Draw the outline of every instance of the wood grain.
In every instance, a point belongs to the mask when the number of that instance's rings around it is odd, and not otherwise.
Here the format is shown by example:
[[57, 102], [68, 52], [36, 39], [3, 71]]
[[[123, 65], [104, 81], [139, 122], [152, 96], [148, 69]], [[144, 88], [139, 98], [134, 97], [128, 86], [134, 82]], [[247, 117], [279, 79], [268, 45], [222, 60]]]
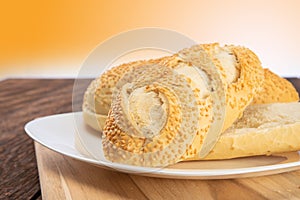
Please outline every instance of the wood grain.
[[269, 176], [222, 180], [186, 180], [145, 177], [137, 175], [130, 175], [123, 173], [107, 170], [67, 157], [52, 151], [36, 143], [37, 160], [39, 164], [39, 171], [42, 187], [42, 194], [45, 199], [140, 199], [151, 199], [155, 200], [164, 199], [300, 199], [300, 171], [285, 173]]
[[[300, 199], [300, 171], [292, 172], [269, 176], [228, 180], [179, 180], [152, 178], [126, 174], [105, 170], [61, 155], [51, 151], [39, 145], [36, 145], [37, 158], [39, 163], [40, 179], [43, 196], [47, 199], [98, 199]], [[90, 80], [81, 80], [78, 84], [77, 98], [74, 99], [74, 105], [72, 105], [72, 96], [74, 80], [70, 79], [59, 80], [47, 79], [8, 79], [0, 82], [0, 180], [0, 199], [41, 199], [41, 194], [35, 154], [33, 142], [25, 133], [23, 129], [25, 123], [35, 118], [43, 116], [80, 110], [83, 92]], [[300, 79], [289, 79], [296, 87], [300, 91]]]
[[[1, 118], [0, 123], [0, 193], [0, 199], [34, 199], [40, 197], [40, 189], [35, 156], [32, 140], [28, 137], [24, 131], [24, 127], [25, 123], [38, 117], [72, 111], [72, 92], [74, 80], [72, 79], [58, 80], [48, 79], [8, 79], [0, 82], [0, 114]], [[82, 84], [83, 89], [90, 80], [85, 80]], [[80, 107], [81, 102], [77, 102], [77, 108]]]

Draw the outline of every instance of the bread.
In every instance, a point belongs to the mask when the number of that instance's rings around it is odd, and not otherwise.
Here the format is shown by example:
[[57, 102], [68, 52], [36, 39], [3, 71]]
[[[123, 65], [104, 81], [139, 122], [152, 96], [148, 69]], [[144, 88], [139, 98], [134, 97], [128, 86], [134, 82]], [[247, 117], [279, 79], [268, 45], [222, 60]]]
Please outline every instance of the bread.
[[141, 60], [128, 63], [122, 64], [109, 70], [105, 72], [99, 77], [93, 80], [90, 84], [85, 92], [83, 102], [82, 108], [84, 120], [88, 125], [96, 130], [102, 131], [104, 125], [108, 114], [108, 112], [111, 106], [112, 97], [112, 93], [116, 85], [119, 80], [125, 73], [134, 68], [137, 67], [149, 64], [154, 64], [160, 62], [161, 59], [166, 59], [166, 57], [162, 57], [164, 58], [145, 60]]
[[111, 106], [112, 97], [112, 93], [115, 88], [116, 85], [120, 79], [121, 78], [122, 78], [124, 74], [134, 68], [150, 64], [154, 64], [160, 62], [161, 59], [165, 59], [165, 57], [157, 59], [144, 60], [136, 61], [120, 65], [120, 66], [112, 68], [112, 69], [106, 72], [100, 76], [100, 79], [97, 85], [98, 85], [94, 93], [95, 107], [95, 113], [103, 115], [107, 115], [109, 110]]
[[96, 130], [102, 130], [103, 125], [104, 126], [107, 116], [102, 114], [96, 113], [95, 107], [95, 103], [94, 96], [99, 84], [100, 84], [101, 78], [99, 77], [92, 81], [86, 90], [84, 94], [84, 96], [82, 108], [84, 121], [91, 127]]
[[[117, 85], [113, 97], [112, 106], [103, 133], [102, 141], [104, 154], [106, 158], [114, 162], [150, 167], [163, 166], [173, 164], [189, 156], [195, 156], [204, 145], [203, 141], [210, 128], [208, 125], [222, 129], [223, 113], [220, 109], [224, 108], [225, 100], [225, 95], [219, 74], [200, 72], [201, 68], [194, 67], [174, 54], [173, 59], [165, 60], [163, 65], [146, 65], [133, 69], [124, 75]], [[215, 91], [211, 92], [212, 85], [207, 85], [205, 80], [199, 73], [200, 73], [208, 79], [219, 79], [219, 82], [214, 82]], [[215, 105], [211, 105], [211, 100], [215, 100]], [[194, 76], [188, 76], [191, 72]], [[207, 145], [214, 145], [212, 142]], [[212, 125], [212, 121], [217, 122]], [[213, 116], [216, 116], [214, 121]]]
[[[112, 161], [127, 164], [151, 167], [166, 166], [183, 160], [204, 159], [222, 159], [253, 155], [259, 155], [266, 154], [264, 148], [253, 152], [248, 148], [243, 152], [230, 145], [230, 141], [235, 141], [243, 147], [243, 143], [247, 137], [254, 135], [262, 135], [255, 132], [248, 132], [243, 129], [248, 124], [243, 124], [247, 117], [256, 117], [251, 110], [259, 112], [268, 106], [273, 109], [271, 105], [249, 106], [255, 98], [255, 104], [275, 102], [280, 99], [284, 102], [296, 101], [298, 97], [295, 93], [295, 89], [288, 82], [269, 71], [262, 68], [259, 60], [253, 52], [246, 48], [232, 45], [221, 47], [217, 43], [194, 46], [180, 51], [174, 55], [154, 60], [133, 62], [113, 68], [91, 83], [85, 94], [83, 108], [84, 119], [92, 128], [103, 130], [103, 151], [106, 158]], [[273, 75], [280, 82], [284, 84], [284, 89], [281, 93], [271, 92], [265, 93], [277, 83], [272, 80]], [[241, 124], [243, 134], [239, 134], [237, 124]], [[286, 145], [277, 149], [279, 151], [287, 151]], [[263, 92], [262, 99], [256, 96]], [[272, 153], [276, 151], [272, 149], [266, 152]], [[271, 129], [270, 136], [276, 132]], [[288, 99], [282, 94], [289, 94]]]
[[222, 74], [224, 80], [223, 83], [226, 89], [226, 116], [224, 124], [223, 131], [227, 129], [237, 118], [241, 117], [243, 112], [248, 105], [250, 105], [253, 99], [258, 91], [261, 87], [263, 83], [264, 79], [264, 73], [259, 60], [257, 56], [253, 52], [246, 48], [239, 46], [227, 45], [221, 48], [217, 42], [212, 44], [207, 44], [203, 45], [206, 51], [210, 56], [215, 64], [221, 72], [223, 68], [225, 70]]
[[[214, 43], [212, 44], [208, 44], [200, 45], [209, 56], [209, 57], [219, 70], [226, 92], [227, 115], [223, 129], [224, 130], [230, 126], [236, 119], [242, 115], [242, 111], [250, 104], [258, 89], [263, 83], [263, 72], [259, 60], [255, 54], [247, 48], [236, 46], [230, 46], [220, 47], [218, 43]], [[103, 74], [98, 81], [99, 81], [96, 91], [94, 93], [94, 99], [91, 95], [90, 99], [96, 102], [94, 108], [95, 115], [91, 116], [92, 112], [85, 112], [93, 109], [88, 109], [88, 107], [93, 104], [85, 97], [84, 102], [90, 102], [83, 104], [83, 109], [84, 115], [90, 117], [86, 117], [86, 123], [98, 130], [102, 130], [104, 122], [111, 104], [112, 92], [114, 89], [116, 84], [122, 76], [132, 68], [141, 66], [147, 64], [159, 63], [165, 66], [172, 67], [177, 66], [177, 63], [181, 55], [175, 54], [175, 55], [154, 60], [133, 62], [115, 67]], [[95, 124], [97, 121], [100, 123], [95, 128]], [[97, 79], [90, 84], [95, 85], [94, 83]]]
[[88, 125], [96, 130], [102, 131], [102, 129], [105, 123], [109, 109], [110, 109], [111, 103], [112, 92], [114, 89], [116, 84], [123, 75], [129, 70], [137, 66], [149, 63], [154, 63], [156, 60], [151, 60], [147, 61], [141, 60], [142, 61], [137, 61], [124, 64], [113, 68], [105, 72], [99, 77], [93, 80], [85, 91], [82, 108], [84, 120]]
[[[112, 106], [103, 133], [103, 148], [106, 158], [114, 162], [145, 166], [162, 166], [169, 165], [194, 156], [205, 157], [217, 141], [223, 129], [224, 120], [228, 118], [235, 120], [251, 102], [254, 95], [263, 82], [263, 73], [258, 58], [250, 50], [240, 47], [226, 47], [222, 48], [216, 45], [212, 45], [218, 52], [209, 52], [211, 46], [197, 45], [188, 49], [184, 49], [177, 54], [162, 60], [159, 66], [142, 66], [135, 68], [126, 74], [118, 83], [113, 97]], [[227, 67], [236, 68], [231, 71], [239, 70], [239, 76], [237, 83], [243, 85], [233, 91], [227, 86], [238, 79], [232, 79], [227, 83], [225, 66], [220, 65], [212, 55], [218, 56], [219, 52], [231, 57], [233, 53], [233, 64]], [[231, 97], [237, 106], [235, 109], [227, 109], [226, 100], [231, 100]], [[234, 48], [239, 49], [239, 53], [234, 53]], [[231, 91], [233, 95], [228, 95], [227, 91]], [[236, 93], [240, 101], [235, 100]]]
[[[261, 104], [281, 102], [299, 102], [299, 96], [296, 90], [292, 84], [287, 80], [275, 74], [268, 69], [264, 69], [264, 82], [260, 90], [258, 90], [256, 95], [255, 95], [251, 104], [253, 105], [257, 104]], [[96, 130], [101, 131], [105, 123], [107, 116], [108, 109], [110, 106], [111, 98], [111, 94], [114, 86], [110, 86], [107, 93], [105, 98], [110, 100], [102, 103], [104, 109], [103, 114], [97, 114], [94, 108], [95, 91], [100, 81], [100, 77], [91, 82], [91, 83], [86, 91], [84, 99], [83, 107], [82, 107], [84, 119], [87, 124]], [[114, 77], [115, 75], [109, 71], [107, 71], [108, 76]], [[101, 97], [98, 95], [98, 102], [101, 101]], [[98, 90], [101, 91], [100, 87], [98, 87]], [[119, 67], [115, 67], [114, 69]]]
[[287, 80], [283, 78], [280, 77], [268, 69], [264, 69], [264, 82], [262, 87], [260, 91], [258, 91], [253, 100], [252, 104], [264, 104], [278, 102], [298, 102], [299, 100], [299, 96], [296, 90], [292, 84]]
[[[204, 159], [206, 160], [225, 159], [258, 155], [268, 155], [278, 153], [300, 150], [300, 103], [279, 103], [255, 105], [251, 105], [246, 109], [242, 118], [237, 121], [228, 129], [221, 136], [213, 149]], [[199, 157], [195, 157], [191, 160], [199, 160]]]

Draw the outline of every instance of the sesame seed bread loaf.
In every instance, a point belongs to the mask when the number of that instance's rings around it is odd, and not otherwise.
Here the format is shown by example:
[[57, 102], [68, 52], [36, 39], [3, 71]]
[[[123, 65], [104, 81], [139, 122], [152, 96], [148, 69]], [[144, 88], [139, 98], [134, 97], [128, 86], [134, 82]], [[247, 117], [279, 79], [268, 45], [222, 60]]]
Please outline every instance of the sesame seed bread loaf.
[[[203, 48], [219, 71], [226, 91], [227, 116], [224, 123], [223, 130], [229, 127], [237, 118], [241, 116], [244, 109], [250, 104], [258, 89], [263, 83], [263, 72], [258, 58], [253, 52], [246, 48], [233, 45], [222, 47], [217, 43], [200, 45]], [[183, 55], [174, 54], [173, 56], [165, 57], [156, 60], [144, 61], [138, 61], [125, 64], [115, 67], [105, 73], [99, 78], [94, 80], [89, 87], [95, 89], [87, 89], [87, 91], [93, 91], [95, 95], [85, 95], [84, 102], [89, 102], [83, 104], [83, 111], [86, 123], [88, 124], [97, 130], [102, 130], [105, 120], [111, 104], [112, 92], [115, 88], [116, 84], [125, 73], [132, 68], [141, 66], [147, 64], [159, 63], [168, 67], [177, 66], [177, 62], [180, 62], [179, 57]], [[185, 71], [181, 69], [180, 71]]]
[[[83, 114], [85, 122], [96, 130], [103, 130], [102, 138], [103, 150], [105, 157], [113, 162], [150, 167], [166, 166], [183, 160], [216, 159], [223, 159], [253, 155], [260, 155], [288, 151], [287, 145], [276, 148], [263, 147], [259, 150], [254, 151], [246, 145], [245, 141], [255, 135], [256, 139], [265, 133], [252, 127], [255, 120], [247, 123], [248, 117], [262, 119], [262, 112], [268, 110], [269, 115], [276, 114], [272, 120], [276, 120], [279, 114], [277, 111], [281, 108], [286, 108], [284, 104], [274, 106], [265, 103], [298, 101], [298, 94], [291, 84], [268, 70], [262, 68], [258, 57], [251, 51], [244, 47], [229, 45], [222, 47], [215, 43], [198, 45], [180, 51], [174, 55], [153, 60], [132, 62], [111, 69], [92, 82], [85, 93], [83, 107]], [[260, 127], [268, 126], [272, 121], [260, 120]], [[274, 124], [271, 128], [269, 135], [279, 134]], [[299, 148], [293, 144], [291, 150]], [[232, 146], [232, 141], [240, 147]]]
[[[255, 105], [251, 105], [246, 109], [242, 118], [237, 121], [228, 129], [220, 137], [214, 148], [204, 159], [208, 160], [217, 159], [225, 159], [258, 155], [268, 155], [278, 153], [300, 150], [300, 103], [296, 102], [297, 103], [279, 103]], [[199, 157], [194, 157], [193, 160], [199, 160]]]
[[[241, 47], [220, 47], [216, 44], [211, 45], [198, 45], [182, 50], [178, 53], [160, 62], [161, 66], [141, 66], [124, 75], [124, 80], [120, 80], [113, 96], [112, 106], [103, 133], [103, 148], [106, 158], [114, 162], [145, 166], [166, 166], [195, 156], [202, 157], [208, 154], [217, 141], [226, 121], [228, 127], [241, 115], [246, 106], [250, 104], [256, 92], [263, 82], [263, 70], [257, 57], [248, 49]], [[217, 56], [221, 56], [225, 60], [229, 57], [233, 60], [231, 65], [222, 65]], [[230, 78], [228, 71], [238, 75], [238, 77]], [[232, 84], [237, 85], [234, 90], [228, 86]], [[230, 102], [233, 105], [231, 109], [226, 110]], [[232, 95], [228, 95], [228, 91], [232, 91]], [[170, 74], [166, 77], [164, 73]], [[234, 102], [228, 101], [232, 98]], [[158, 82], [158, 85], [152, 84]], [[186, 88], [182, 87], [187, 84]]]

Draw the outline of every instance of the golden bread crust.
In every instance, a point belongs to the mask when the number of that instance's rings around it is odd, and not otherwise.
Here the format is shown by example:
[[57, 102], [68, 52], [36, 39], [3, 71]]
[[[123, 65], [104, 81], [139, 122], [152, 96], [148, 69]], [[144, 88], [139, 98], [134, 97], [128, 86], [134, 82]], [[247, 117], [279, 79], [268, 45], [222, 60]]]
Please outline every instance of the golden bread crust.
[[292, 84], [287, 80], [277, 75], [268, 69], [264, 69], [264, 75], [265, 79], [262, 88], [255, 96], [253, 100], [252, 104], [263, 104], [279, 102], [297, 102], [299, 101], [299, 97], [298, 93]]
[[202, 45], [206, 51], [210, 56], [222, 75], [223, 80], [226, 90], [226, 116], [223, 129], [224, 130], [231, 126], [233, 122], [241, 116], [246, 107], [250, 104], [260, 88], [262, 86], [264, 79], [263, 69], [259, 60], [257, 56], [250, 50], [244, 47], [228, 45], [224, 47], [229, 49], [236, 59], [236, 68], [239, 72], [238, 71], [239, 76], [235, 82], [228, 83], [224, 80], [228, 77], [224, 69], [224, 66], [222, 66], [220, 60], [217, 59], [215, 49], [220, 47], [218, 43], [214, 43], [212, 44], [208, 44]]

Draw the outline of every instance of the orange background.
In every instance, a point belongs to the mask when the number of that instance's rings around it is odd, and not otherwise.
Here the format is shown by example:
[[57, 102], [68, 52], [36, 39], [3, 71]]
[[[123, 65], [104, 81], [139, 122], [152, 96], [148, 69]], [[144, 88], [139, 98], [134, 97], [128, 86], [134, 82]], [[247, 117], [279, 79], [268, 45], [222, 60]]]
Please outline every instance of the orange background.
[[9, 1], [1, 1], [0, 8], [0, 78], [11, 76], [27, 75], [56, 76], [76, 76], [81, 64], [90, 51], [98, 44], [111, 36], [120, 32], [140, 27], [158, 27], [170, 29], [183, 33], [200, 43], [213, 42], [240, 44], [248, 47], [255, 51], [261, 59], [263, 65], [282, 75], [289, 76], [300, 76], [300, 0], [267, 0], [263, 1], [255, 0], [248, 1], [238, 0], [200, 0], [196, 1], [188, 0], [184, 1], [158, 0], [147, 1], [137, 0], [120, 1], [78, 0], [53, 0], [49, 1], [37, 0], [11, 0]]

